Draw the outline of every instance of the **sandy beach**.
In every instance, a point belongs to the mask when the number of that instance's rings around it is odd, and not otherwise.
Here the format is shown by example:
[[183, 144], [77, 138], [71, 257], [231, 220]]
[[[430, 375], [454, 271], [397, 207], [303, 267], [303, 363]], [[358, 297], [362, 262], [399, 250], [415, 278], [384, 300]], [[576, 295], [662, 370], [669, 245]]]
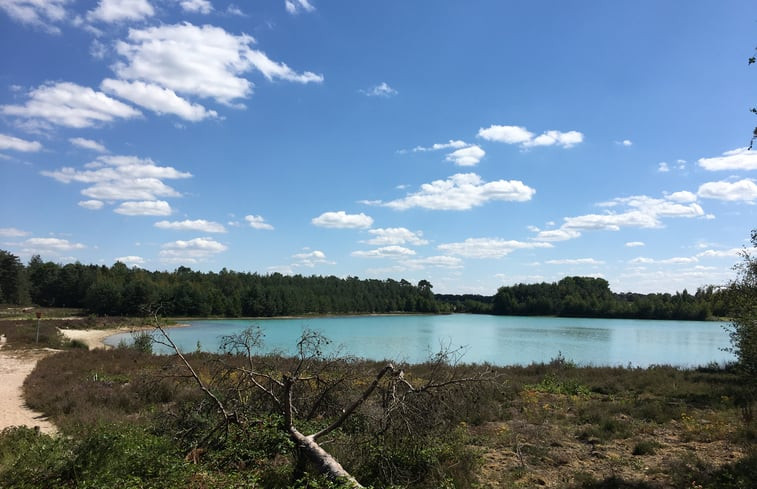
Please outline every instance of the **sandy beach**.
[[35, 412], [28, 408], [23, 400], [22, 389], [24, 380], [34, 368], [38, 360], [55, 352], [54, 350], [13, 351], [6, 350], [0, 350], [0, 430], [12, 426], [25, 425], [31, 427], [37, 426], [44, 433], [55, 433], [56, 429], [54, 425], [42, 417], [40, 413]]

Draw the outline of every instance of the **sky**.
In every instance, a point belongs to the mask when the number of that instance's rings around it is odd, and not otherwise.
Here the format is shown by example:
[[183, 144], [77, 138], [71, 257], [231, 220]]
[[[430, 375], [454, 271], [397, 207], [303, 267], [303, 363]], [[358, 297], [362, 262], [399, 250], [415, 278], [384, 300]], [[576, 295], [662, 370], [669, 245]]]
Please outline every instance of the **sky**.
[[150, 270], [196, 269], [406, 280], [430, 280], [436, 293], [493, 295], [503, 285], [556, 281], [572, 275], [603, 277], [615, 292], [674, 292], [727, 283], [757, 221], [757, 153], [746, 150], [755, 124], [757, 65], [747, 66], [757, 44], [757, 20], [751, 0], [643, 0], [632, 2], [387, 0], [383, 2], [307, 0], [0, 0], [0, 247], [27, 261], [34, 255], [59, 263], [125, 264]]

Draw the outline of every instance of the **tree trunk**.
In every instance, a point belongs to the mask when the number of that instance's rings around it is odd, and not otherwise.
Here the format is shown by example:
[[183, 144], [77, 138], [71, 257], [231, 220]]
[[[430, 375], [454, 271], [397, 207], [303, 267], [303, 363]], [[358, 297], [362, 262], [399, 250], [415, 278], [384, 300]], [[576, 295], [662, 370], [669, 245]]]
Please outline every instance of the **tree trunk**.
[[310, 461], [317, 465], [320, 471], [333, 479], [339, 479], [351, 483], [354, 488], [364, 488], [352, 475], [348, 473], [334, 457], [327, 452], [314, 440], [312, 435], [307, 436], [298, 431], [295, 427], [290, 426], [289, 431], [290, 436], [304, 455], [306, 455]]

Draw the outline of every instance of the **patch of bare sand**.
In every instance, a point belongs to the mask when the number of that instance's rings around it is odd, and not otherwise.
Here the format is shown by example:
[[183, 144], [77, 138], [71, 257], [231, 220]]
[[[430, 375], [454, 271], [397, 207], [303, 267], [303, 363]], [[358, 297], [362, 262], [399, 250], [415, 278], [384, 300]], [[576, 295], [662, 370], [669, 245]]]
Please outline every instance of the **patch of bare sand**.
[[60, 333], [64, 335], [70, 341], [76, 340], [86, 344], [89, 349], [108, 349], [110, 347], [104, 343], [105, 338], [124, 332], [132, 331], [134, 329], [65, 329], [59, 328]]
[[54, 350], [10, 351], [0, 351], [0, 430], [8, 427], [23, 425], [30, 427], [38, 427], [43, 432], [52, 434], [57, 431], [54, 425], [45, 419], [43, 415], [28, 408], [23, 398], [22, 386], [25, 378], [29, 375], [36, 365], [37, 361], [54, 352]]

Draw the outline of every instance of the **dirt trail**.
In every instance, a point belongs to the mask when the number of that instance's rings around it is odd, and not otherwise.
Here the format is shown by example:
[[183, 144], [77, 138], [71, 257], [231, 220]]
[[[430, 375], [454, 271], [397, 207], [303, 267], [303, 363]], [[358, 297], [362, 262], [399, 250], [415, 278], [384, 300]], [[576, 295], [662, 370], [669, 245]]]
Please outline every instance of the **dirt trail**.
[[54, 425], [42, 417], [40, 413], [34, 412], [26, 406], [22, 396], [22, 387], [24, 380], [34, 368], [38, 360], [52, 353], [51, 350], [17, 351], [0, 350], [0, 430], [10, 426], [25, 425], [31, 427], [37, 426], [44, 433], [55, 433], [56, 429]]

